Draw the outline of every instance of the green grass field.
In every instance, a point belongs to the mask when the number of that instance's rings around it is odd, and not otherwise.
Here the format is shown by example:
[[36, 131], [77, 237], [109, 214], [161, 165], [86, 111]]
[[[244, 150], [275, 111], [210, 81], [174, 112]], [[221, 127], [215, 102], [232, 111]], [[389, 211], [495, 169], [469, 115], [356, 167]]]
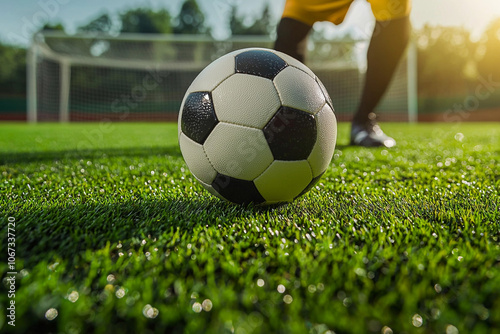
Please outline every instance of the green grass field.
[[[291, 204], [272, 208], [243, 207], [228, 204], [208, 194], [192, 177], [179, 153], [176, 124], [5, 124], [0, 124], [0, 200], [2, 224], [0, 274], [7, 276], [7, 222], [15, 219], [15, 265], [17, 273], [15, 298], [9, 298], [6, 279], [0, 290], [0, 332], [37, 333], [203, 333], [500, 333], [500, 124], [384, 124], [384, 130], [398, 139], [398, 147], [390, 150], [347, 147], [348, 124], [340, 124], [338, 146], [328, 172], [308, 194]], [[7, 305], [15, 300], [16, 328], [9, 325]]]

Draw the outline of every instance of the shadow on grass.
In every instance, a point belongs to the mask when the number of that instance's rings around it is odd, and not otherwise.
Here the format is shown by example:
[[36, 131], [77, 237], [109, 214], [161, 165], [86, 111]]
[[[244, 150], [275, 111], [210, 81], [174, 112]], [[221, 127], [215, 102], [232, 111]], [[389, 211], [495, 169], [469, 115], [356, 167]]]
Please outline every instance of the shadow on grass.
[[165, 155], [177, 157], [181, 157], [181, 153], [179, 148], [176, 144], [171, 146], [161, 147], [142, 147], [120, 148], [86, 149], [79, 150], [43, 151], [34, 152], [4, 153], [0, 152], [0, 165], [15, 163], [27, 163], [68, 159], [89, 159], [104, 158], [122, 156], [127, 157], [131, 156], [140, 157], [144, 157], [156, 155]]
[[160, 200], [142, 200], [103, 204], [96, 203], [61, 206], [21, 213], [17, 213], [20, 222], [17, 231], [18, 244], [16, 254], [28, 267], [42, 260], [48, 260], [53, 256], [70, 260], [82, 251], [102, 249], [108, 242], [112, 245], [119, 242], [139, 246], [143, 239], [158, 238], [167, 233], [172, 236], [176, 230], [182, 235], [204, 227], [218, 225], [224, 226], [232, 225], [234, 221], [241, 217], [251, 217], [259, 214], [260, 209], [250, 206], [246, 207], [229, 204], [212, 197], [204, 199], [185, 198]]

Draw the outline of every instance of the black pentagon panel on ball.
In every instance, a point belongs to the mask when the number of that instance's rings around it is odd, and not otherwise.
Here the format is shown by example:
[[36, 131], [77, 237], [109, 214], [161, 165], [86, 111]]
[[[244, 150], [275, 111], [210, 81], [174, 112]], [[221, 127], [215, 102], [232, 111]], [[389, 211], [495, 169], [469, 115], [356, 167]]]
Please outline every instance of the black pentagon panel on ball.
[[273, 117], [266, 125], [263, 130], [265, 136], [273, 155], [274, 159], [291, 161], [296, 160], [302, 160], [307, 159], [316, 142], [317, 134], [316, 122], [313, 115], [303, 111], [288, 107], [282, 106]]
[[208, 92], [192, 92], [187, 96], [182, 110], [181, 127], [182, 132], [188, 137], [198, 143], [202, 144], [206, 139], [218, 122], [215, 112], [212, 100], [212, 95]]
[[322, 173], [311, 180], [311, 181], [304, 189], [301, 193], [294, 198], [294, 200], [300, 197], [305, 194], [310, 190], [311, 190], [314, 185], [319, 181], [324, 173], [324, 172]]
[[248, 181], [235, 178], [218, 173], [211, 185], [218, 193], [226, 199], [234, 203], [239, 204], [259, 204], [265, 202], [265, 200], [259, 192], [255, 185], [252, 181]]
[[247, 50], [235, 56], [235, 72], [253, 75], [267, 78], [272, 80], [277, 74], [287, 66], [287, 63], [277, 55], [272, 52], [264, 50]]

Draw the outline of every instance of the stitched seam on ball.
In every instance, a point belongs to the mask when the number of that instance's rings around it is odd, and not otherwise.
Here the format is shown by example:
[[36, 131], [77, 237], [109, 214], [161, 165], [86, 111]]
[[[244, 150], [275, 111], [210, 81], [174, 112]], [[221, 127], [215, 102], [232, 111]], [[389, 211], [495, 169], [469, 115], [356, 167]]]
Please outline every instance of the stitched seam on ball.
[[237, 73], [235, 72], [232, 73], [226, 77], [221, 80], [220, 81], [210, 92], [211, 93], [218, 87], [226, 80], [230, 77], [234, 75], [235, 74]]
[[283, 106], [283, 99], [281, 95], [279, 90], [278, 89], [274, 80], [273, 78], [272, 82], [276, 92], [277, 92], [278, 96], [279, 97], [281, 106]]
[[[195, 144], [201, 145], [203, 152], [208, 161], [211, 166], [216, 172], [217, 173], [219, 173], [210, 160], [207, 154], [206, 154], [204, 145], [197, 143]], [[192, 139], [188, 137], [187, 136], [186, 134], [181, 131], [181, 134], [184, 134], [185, 137], [192, 141]], [[179, 145], [180, 143], [180, 134], [179, 136]], [[195, 176], [193, 172], [194, 177], [198, 179], [196, 175]], [[206, 184], [208, 183], [204, 182], [202, 183], [206, 183]], [[210, 183], [209, 185], [211, 185]], [[188, 168], [189, 170], [189, 167]], [[214, 179], [215, 181], [215, 178]], [[213, 183], [213, 180], [212, 181]]]
[[[319, 78], [316, 75], [314, 79], [318, 86], [320, 86], [320, 90], [321, 90], [323, 95], [325, 98], [325, 105], [326, 103], [335, 114], [335, 109], [333, 105], [333, 101], [327, 89], [324, 84], [323, 84]], [[324, 89], [324, 92], [323, 90], [321, 87], [321, 85]], [[331, 104], [329, 103], [330, 101], [331, 103]]]
[[261, 130], [261, 131], [264, 129], [256, 127], [252, 126], [244, 125], [245, 124], [240, 124], [233, 122], [223, 121], [219, 120], [219, 123], [223, 123], [237, 126], [245, 128], [255, 129], [257, 130]]
[[311, 176], [312, 178], [310, 182], [315, 178], [313, 170], [311, 165], [308, 159], [304, 160], [306, 161], [308, 165], [311, 172]]
[[298, 67], [288, 63], [287, 62], [288, 66], [289, 66], [297, 69], [303, 72], [313, 79], [316, 80], [317, 76], [315, 75], [313, 76], [309, 75], [311, 74]]
[[265, 173], [271, 166], [271, 164], [272, 166], [274, 162], [278, 160], [274, 159], [274, 158], [273, 156], [273, 161], [263, 170], [265, 171], [263, 171], [252, 180], [254, 181]]
[[[293, 67], [305, 73], [310, 77], [314, 79], [316, 78], [316, 76], [313, 71], [313, 75], [315, 76], [312, 76], [307, 72], [300, 68], [290, 63], [281, 57], [279, 53], [274, 50], [269, 50], [273, 53], [279, 57], [283, 60], [284, 60], [287, 65], [288, 66]], [[307, 67], [307, 65], [303, 64], [303, 65]], [[299, 61], [296, 59], [295, 59], [295, 60]], [[312, 70], [311, 71], [312, 73]]]
[[[278, 89], [274, 80], [272, 80], [273, 85], [279, 97], [280, 101], [282, 107], [287, 107], [302, 111], [314, 116], [320, 111], [322, 110], [324, 106], [327, 102], [326, 101], [327, 100], [322, 91], [321, 88], [316, 80], [316, 75], [313, 79], [320, 90], [322, 94], [325, 99], [325, 101], [321, 106], [320, 108], [312, 113], [310, 111], [301, 109], [287, 105], [284, 104], [284, 101]], [[289, 67], [292, 67], [304, 73], [310, 77], [311, 77], [308, 73], [299, 68], [294, 66], [287, 63]]]
[[[213, 182], [219, 173], [213, 164], [208, 156], [208, 155], [205, 150], [205, 146], [203, 144], [202, 146], [203, 152], [209, 163], [214, 170], [215, 170], [216, 174], [216, 175], [212, 181]], [[210, 184], [211, 186], [211, 183]]]
[[314, 116], [315, 116], [321, 112], [325, 106], [325, 105], [329, 104], [326, 102], [326, 98], [325, 97], [325, 101], [319, 109], [312, 114]]

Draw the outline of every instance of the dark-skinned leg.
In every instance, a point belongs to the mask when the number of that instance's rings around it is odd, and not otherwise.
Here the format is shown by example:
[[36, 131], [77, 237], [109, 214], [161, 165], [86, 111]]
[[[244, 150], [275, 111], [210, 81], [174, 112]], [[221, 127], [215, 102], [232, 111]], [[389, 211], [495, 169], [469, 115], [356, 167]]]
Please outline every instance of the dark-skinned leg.
[[289, 55], [304, 63], [304, 61], [307, 43], [307, 38], [308, 34], [311, 29], [311, 26], [297, 20], [285, 17], [281, 19], [277, 29], [277, 38], [275, 42], [274, 49]]
[[[383, 133], [376, 123], [375, 118], [374, 109], [380, 101], [386, 90], [408, 43], [411, 27], [409, 17], [387, 21], [377, 21], [370, 43], [367, 56], [367, 69], [364, 87], [359, 107], [353, 118], [353, 129], [351, 135], [351, 144], [367, 146], [394, 146], [395, 142], [392, 138], [388, 137], [387, 145], [384, 142], [384, 138]], [[366, 138], [363, 143], [360, 139], [363, 136], [358, 136], [358, 141], [354, 140], [356, 136], [352, 134], [356, 129], [356, 125], [366, 125], [368, 133], [372, 132], [381, 134], [381, 142], [376, 139]]]

